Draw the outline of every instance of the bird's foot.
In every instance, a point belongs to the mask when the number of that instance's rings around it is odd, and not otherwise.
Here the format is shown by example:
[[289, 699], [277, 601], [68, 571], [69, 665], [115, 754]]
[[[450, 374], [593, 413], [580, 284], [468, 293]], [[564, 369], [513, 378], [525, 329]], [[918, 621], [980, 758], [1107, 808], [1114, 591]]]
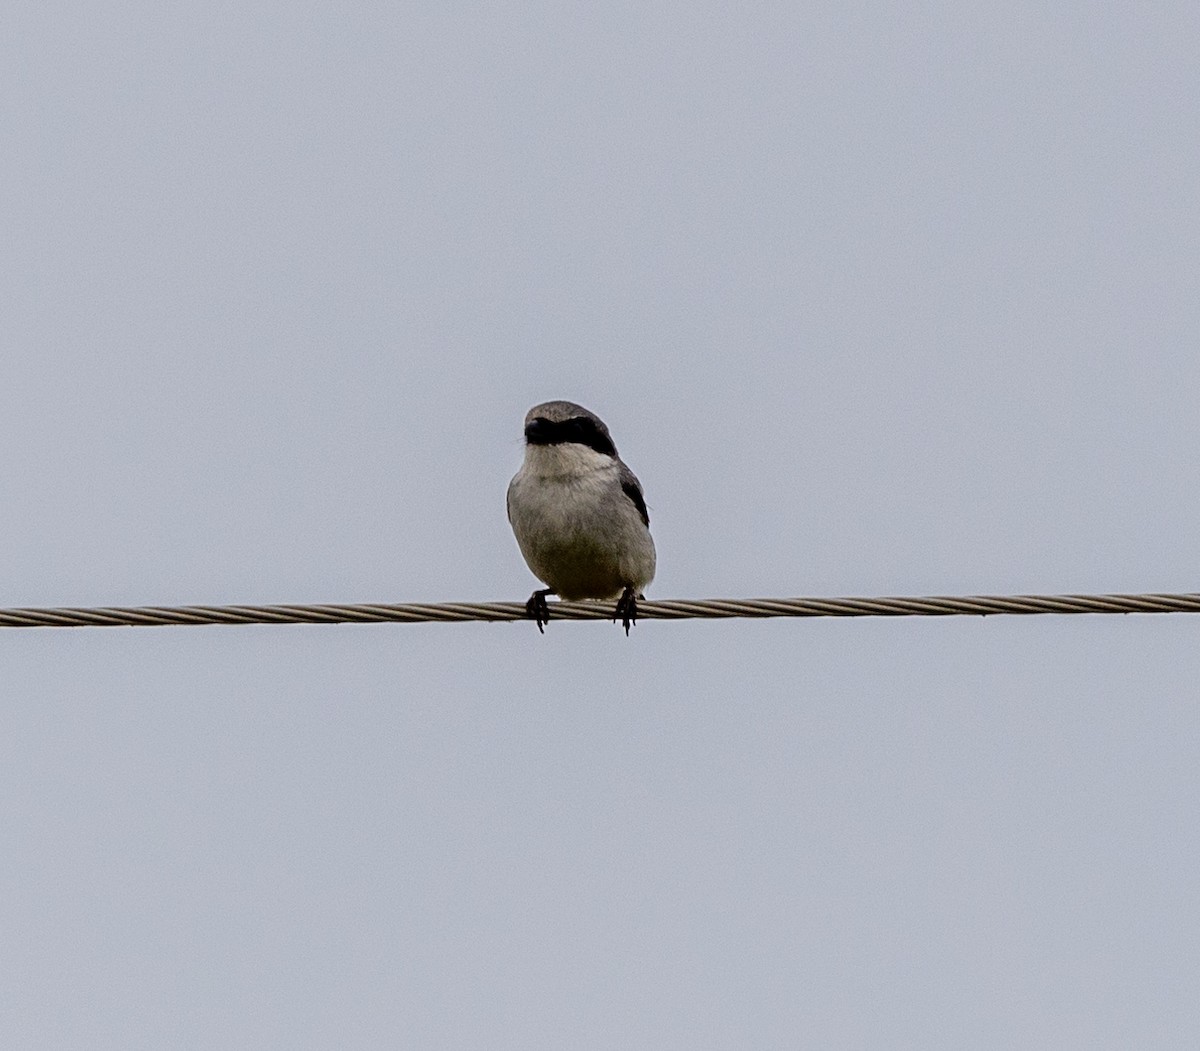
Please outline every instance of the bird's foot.
[[539, 632], [544, 634], [544, 625], [549, 623], [550, 615], [548, 605], [546, 601], [546, 596], [555, 593], [553, 589], [545, 588], [534, 592], [525, 605], [526, 615], [531, 619], [535, 619]]
[[637, 602], [638, 596], [632, 587], [627, 586], [617, 604], [613, 619], [614, 624], [619, 617], [628, 637], [632, 625], [636, 623], [637, 615]]

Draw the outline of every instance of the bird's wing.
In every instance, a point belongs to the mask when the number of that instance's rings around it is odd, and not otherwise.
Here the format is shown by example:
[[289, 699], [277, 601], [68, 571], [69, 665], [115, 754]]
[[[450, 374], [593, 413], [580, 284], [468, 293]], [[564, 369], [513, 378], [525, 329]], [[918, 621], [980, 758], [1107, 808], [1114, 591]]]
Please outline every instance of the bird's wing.
[[620, 480], [622, 490], [635, 506], [644, 524], [649, 527], [649, 516], [640, 482], [628, 466], [621, 462], [620, 467]]

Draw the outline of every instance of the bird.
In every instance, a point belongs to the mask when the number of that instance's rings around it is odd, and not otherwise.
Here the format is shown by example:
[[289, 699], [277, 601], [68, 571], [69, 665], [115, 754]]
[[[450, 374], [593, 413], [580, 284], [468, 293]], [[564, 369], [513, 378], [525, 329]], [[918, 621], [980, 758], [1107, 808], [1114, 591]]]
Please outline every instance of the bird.
[[617, 599], [613, 622], [620, 618], [627, 636], [637, 614], [637, 602], [655, 575], [656, 551], [649, 529], [649, 516], [640, 481], [620, 458], [606, 424], [594, 413], [574, 402], [553, 399], [531, 408], [524, 420], [525, 459], [507, 489], [507, 515], [520, 550], [532, 573], [548, 586], [534, 592], [526, 604], [526, 612], [543, 634], [550, 615], [545, 596], [553, 594], [564, 600]]

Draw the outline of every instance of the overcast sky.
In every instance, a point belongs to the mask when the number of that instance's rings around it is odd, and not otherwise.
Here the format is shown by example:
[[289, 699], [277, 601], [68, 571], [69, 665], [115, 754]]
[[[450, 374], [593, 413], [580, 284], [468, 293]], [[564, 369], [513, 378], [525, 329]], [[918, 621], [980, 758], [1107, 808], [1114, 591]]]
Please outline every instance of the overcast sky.
[[[537, 584], [522, 562], [503, 512], [527, 408], [550, 397], [575, 399], [601, 415], [645, 487], [660, 563], [650, 598], [1199, 590], [1200, 6], [1062, 3], [402, 3], [258, 0], [203, 5], [16, 0], [0, 34], [0, 605], [524, 600]], [[1110, 1048], [1191, 1046], [1200, 1027], [1200, 644], [1200, 617], [1180, 616], [640, 623], [629, 638], [609, 624], [260, 627], [0, 631], [0, 1045], [16, 1048]]]

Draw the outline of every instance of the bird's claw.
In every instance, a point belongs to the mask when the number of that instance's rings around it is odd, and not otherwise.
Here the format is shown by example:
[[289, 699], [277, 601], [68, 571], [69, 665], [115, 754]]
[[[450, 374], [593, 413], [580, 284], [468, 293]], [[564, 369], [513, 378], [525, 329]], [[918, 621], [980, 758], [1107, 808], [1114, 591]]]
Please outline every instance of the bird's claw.
[[636, 623], [637, 615], [637, 595], [632, 587], [626, 587], [617, 604], [613, 619], [614, 624], [620, 618], [626, 634], [628, 636], [632, 625]]
[[554, 593], [552, 589], [543, 589], [534, 592], [525, 605], [526, 616], [535, 620], [540, 634], [544, 634], [544, 625], [549, 623], [550, 615], [548, 605], [546, 601], [546, 595]]

